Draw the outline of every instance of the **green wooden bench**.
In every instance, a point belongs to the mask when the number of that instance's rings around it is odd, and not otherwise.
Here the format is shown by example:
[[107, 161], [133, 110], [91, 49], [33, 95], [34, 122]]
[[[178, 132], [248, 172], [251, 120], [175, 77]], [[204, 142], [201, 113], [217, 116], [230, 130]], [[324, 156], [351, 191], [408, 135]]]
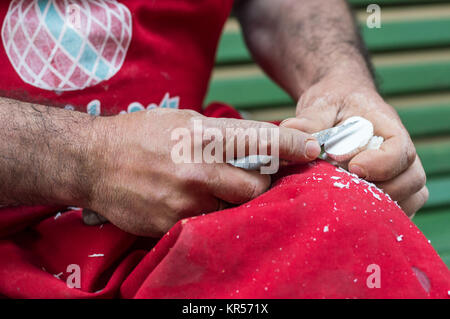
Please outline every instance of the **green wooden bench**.
[[[412, 136], [427, 173], [430, 198], [427, 204], [413, 220], [429, 239], [444, 261], [450, 267], [450, 0], [423, 1], [415, 0], [379, 0], [375, 2], [382, 7], [382, 29], [370, 29], [365, 26], [367, 15], [365, 7], [374, 1], [360, 0], [351, 0], [361, 26], [363, 37], [372, 55], [381, 92], [388, 102], [397, 109], [405, 125]], [[224, 101], [236, 107], [246, 118], [258, 120], [280, 120], [294, 115], [294, 101], [271, 81], [253, 62], [244, 44], [238, 23], [231, 17], [226, 25], [219, 47], [216, 65], [207, 101]]]

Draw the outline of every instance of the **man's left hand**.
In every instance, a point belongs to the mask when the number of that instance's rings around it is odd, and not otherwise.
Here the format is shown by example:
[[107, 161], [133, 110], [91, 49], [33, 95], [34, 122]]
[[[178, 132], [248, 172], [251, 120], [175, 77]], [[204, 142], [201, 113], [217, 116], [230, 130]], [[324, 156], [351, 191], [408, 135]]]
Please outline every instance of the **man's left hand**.
[[366, 150], [359, 153], [350, 160], [348, 167], [350, 172], [356, 174], [360, 177], [373, 182], [391, 196], [393, 200], [397, 201], [407, 215], [411, 217], [424, 205], [428, 198], [425, 173], [412, 141], [394, 108], [386, 103], [374, 88], [349, 79], [349, 75], [333, 75], [324, 78], [303, 93], [297, 105], [296, 118], [291, 118], [283, 121], [281, 125], [286, 127], [295, 128], [308, 133], [313, 133], [336, 125], [353, 116], [361, 116], [372, 122], [374, 126], [374, 135], [381, 136], [385, 139], [379, 150]]

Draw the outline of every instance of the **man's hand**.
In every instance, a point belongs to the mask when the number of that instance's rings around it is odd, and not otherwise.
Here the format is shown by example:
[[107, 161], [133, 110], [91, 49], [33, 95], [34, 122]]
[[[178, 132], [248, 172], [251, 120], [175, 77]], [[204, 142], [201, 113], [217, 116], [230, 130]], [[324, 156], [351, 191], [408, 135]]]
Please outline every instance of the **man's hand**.
[[297, 111], [297, 120], [291, 120], [282, 124], [287, 127], [295, 127], [310, 133], [334, 126], [352, 116], [358, 115], [366, 118], [374, 124], [375, 134], [384, 137], [385, 141], [379, 150], [364, 151], [353, 158], [349, 166], [351, 171], [369, 180], [374, 181], [397, 201], [410, 217], [427, 201], [428, 192], [425, 186], [425, 174], [410, 138], [394, 109], [385, 103], [376, 90], [368, 55], [349, 7], [345, 0], [239, 0], [236, 7], [236, 14], [242, 26], [246, 42], [254, 58], [272, 78], [298, 102]]
[[[219, 210], [224, 207], [224, 203], [242, 204], [265, 192], [270, 185], [270, 176], [243, 170], [224, 163], [175, 163], [171, 157], [171, 150], [178, 141], [171, 141], [171, 133], [178, 128], [186, 128], [194, 136], [194, 120], [201, 120], [204, 128], [215, 128], [222, 132], [225, 139], [233, 139], [237, 136], [226, 136], [226, 128], [276, 128], [275, 125], [244, 120], [207, 118], [193, 111], [156, 109], [148, 111], [99, 119], [96, 124], [105, 139], [101, 144], [103, 157], [99, 168], [99, 177], [95, 183], [88, 208], [98, 213], [123, 230], [137, 235], [156, 236], [162, 235], [180, 219]], [[280, 158], [300, 162], [306, 162], [314, 159], [320, 154], [320, 147], [315, 139], [306, 134], [294, 129], [282, 128], [280, 132]], [[227, 155], [215, 154], [224, 159]]]
[[[82, 207], [95, 211], [123, 230], [139, 235], [160, 236], [182, 218], [215, 211], [224, 207], [224, 203], [240, 204], [250, 200], [263, 192], [269, 187], [271, 177], [255, 172], [248, 172], [225, 163], [230, 147], [234, 149], [236, 136], [240, 131], [227, 135], [227, 128], [259, 128], [278, 129], [276, 125], [244, 120], [207, 118], [193, 111], [158, 109], [108, 117], [93, 117], [83, 113], [0, 98], [0, 192], [0, 205], [35, 205], [44, 204]], [[204, 128], [214, 128], [222, 133], [224, 154], [213, 154], [223, 160], [210, 163], [175, 163], [171, 156], [172, 147], [178, 142], [171, 139], [173, 129], [184, 128], [189, 136], [194, 135], [194, 123], [196, 119], [201, 120]], [[317, 141], [308, 134], [289, 128], [279, 128], [279, 157], [296, 162], [307, 162], [315, 159], [320, 154], [320, 147]], [[244, 139], [245, 155], [259, 153], [258, 148], [249, 147], [249, 139]], [[209, 141], [200, 140], [201, 151], [209, 145]], [[270, 138], [267, 146], [271, 149]]]
[[396, 112], [390, 105], [386, 104], [373, 87], [365, 87], [353, 81], [343, 73], [326, 77], [313, 86], [302, 95], [297, 106], [296, 118], [286, 120], [281, 125], [285, 127], [296, 128], [304, 132], [313, 133], [337, 125], [352, 116], [361, 116], [371, 121], [374, 126], [374, 134], [383, 137], [385, 141], [378, 150], [366, 150], [354, 156], [349, 163], [349, 171], [376, 184], [398, 202], [408, 216], [412, 216], [428, 200], [428, 191], [425, 185], [426, 175], [408, 133], [402, 124]]

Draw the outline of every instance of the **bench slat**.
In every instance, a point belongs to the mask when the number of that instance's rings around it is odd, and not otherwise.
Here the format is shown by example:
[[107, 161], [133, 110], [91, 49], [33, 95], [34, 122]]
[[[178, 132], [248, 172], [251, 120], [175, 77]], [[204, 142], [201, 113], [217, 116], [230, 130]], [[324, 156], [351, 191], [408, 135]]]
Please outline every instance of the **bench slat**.
[[450, 176], [445, 176], [441, 177], [434, 177], [427, 182], [427, 186], [429, 190], [430, 196], [428, 201], [423, 208], [429, 208], [445, 206], [450, 206], [450, 198], [449, 194], [450, 184]]
[[449, 139], [442, 141], [438, 141], [416, 142], [415, 144], [417, 152], [422, 162], [423, 167], [424, 167], [428, 177], [428, 179], [434, 178], [436, 176], [441, 176], [444, 174], [450, 175], [450, 140]]
[[[450, 102], [432, 104], [436, 102], [429, 101], [429, 104], [405, 106], [397, 107], [396, 104], [392, 104], [397, 110], [401, 118], [403, 123], [413, 138], [424, 137], [429, 137], [446, 134], [450, 134], [450, 125], [449, 121], [450, 117]], [[273, 121], [282, 120], [286, 118], [295, 116], [295, 106], [275, 106], [259, 110], [255, 109], [250, 110], [243, 113], [246, 119], [252, 120], [269, 121]]]
[[434, 62], [412, 65], [402, 65], [384, 66], [377, 69], [377, 76], [380, 82], [380, 91], [384, 96], [409, 93], [414, 93], [444, 90], [450, 88], [450, 61], [446, 62]]
[[[371, 52], [377, 52], [410, 49], [417, 49], [446, 46], [450, 44], [450, 32], [444, 32], [450, 29], [450, 17], [446, 18], [432, 19], [423, 20], [399, 21], [384, 22], [381, 29], [370, 29], [362, 23], [362, 34], [367, 46]], [[232, 30], [224, 33], [220, 41], [216, 60], [218, 64], [243, 63], [247, 63], [251, 61], [250, 55], [245, 45], [241, 32], [238, 30]]]
[[[275, 106], [278, 105], [288, 105], [294, 103], [288, 95], [266, 76], [262, 73], [252, 75], [242, 75], [238, 74], [225, 78], [213, 78], [206, 101], [221, 101], [229, 103], [238, 109], [246, 109]], [[413, 62], [403, 64], [378, 66], [376, 69], [380, 84], [380, 91], [385, 96], [441, 90], [446, 90], [450, 89], [450, 60], [448, 61]]]
[[396, 22], [384, 23], [381, 29], [370, 29], [365, 26], [362, 30], [362, 34], [367, 46], [371, 52], [375, 52], [393, 50], [415, 49], [444, 46], [450, 44], [450, 33], [443, 30], [450, 30], [450, 18], [446, 19], [418, 21]]
[[448, 104], [428, 105], [424, 105], [420, 107], [406, 107], [396, 108], [403, 123], [412, 137], [437, 136], [435, 135], [450, 134], [450, 103]]
[[450, 228], [450, 208], [443, 208], [441, 209], [436, 209], [432, 211], [426, 211], [424, 210], [418, 213], [413, 219], [413, 221], [417, 226], [431, 242], [431, 245], [440, 253], [450, 253], [450, 234], [448, 231]]
[[375, 2], [372, 0], [348, 0], [349, 3], [354, 7], [358, 7], [367, 6], [370, 4], [375, 3], [381, 6], [382, 5], [407, 5], [420, 4], [441, 3], [446, 3], [449, 1], [447, 0], [378, 0]]

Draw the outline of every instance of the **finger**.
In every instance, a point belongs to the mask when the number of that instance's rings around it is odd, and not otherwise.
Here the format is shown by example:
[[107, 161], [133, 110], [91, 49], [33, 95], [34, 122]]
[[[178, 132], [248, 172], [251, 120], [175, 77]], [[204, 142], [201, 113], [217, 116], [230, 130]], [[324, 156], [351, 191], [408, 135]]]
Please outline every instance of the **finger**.
[[333, 127], [337, 122], [337, 114], [335, 106], [331, 106], [323, 100], [317, 100], [312, 106], [304, 107], [299, 106], [297, 111], [296, 118], [287, 119], [280, 124], [280, 126], [296, 129], [311, 134], [329, 128]]
[[197, 191], [193, 190], [184, 194], [182, 199], [175, 203], [175, 210], [178, 211], [183, 218], [190, 217], [213, 212], [224, 209], [226, 206], [223, 201], [215, 197], [211, 194], [204, 194], [204, 196], [199, 197]]
[[319, 156], [321, 152], [321, 148], [316, 138], [315, 138], [310, 135], [299, 130], [294, 129], [290, 128], [280, 127], [279, 142], [279, 156], [281, 159], [293, 162], [307, 162], [311, 161], [315, 159]]
[[412, 218], [417, 211], [426, 203], [429, 197], [429, 192], [427, 188], [428, 187], [423, 187], [420, 191], [414, 194], [406, 200], [399, 202], [400, 207], [401, 207], [406, 214], [411, 218]]
[[268, 123], [253, 121], [230, 119], [219, 119], [214, 122], [210, 120], [205, 122], [207, 122], [206, 127], [213, 127], [214, 124], [222, 133], [224, 137], [225, 149], [225, 161], [231, 159], [230, 154], [237, 157], [243, 156], [263, 154], [278, 156], [282, 159], [294, 162], [307, 162], [316, 159], [320, 154], [320, 146], [315, 138], [309, 134], [291, 128], [281, 127]]
[[425, 186], [426, 182], [426, 175], [420, 160], [418, 156], [416, 156], [416, 159], [412, 165], [404, 172], [398, 176], [386, 182], [378, 183], [377, 186], [382, 189], [389, 194], [392, 199], [398, 201], [402, 201], [406, 199], [413, 194], [419, 191]]
[[270, 186], [270, 175], [261, 174], [256, 171], [247, 171], [227, 165], [221, 164], [214, 167], [213, 169], [212, 176], [207, 183], [207, 187], [211, 194], [221, 200], [234, 204], [239, 204], [247, 202], [265, 192]]
[[416, 157], [415, 148], [406, 130], [400, 122], [380, 113], [376, 113], [379, 115], [373, 116], [367, 115], [366, 118], [372, 122], [374, 126], [374, 134], [378, 136], [382, 136], [385, 140], [378, 150], [366, 150], [356, 155], [349, 163], [349, 169], [351, 173], [355, 173], [360, 177], [372, 181], [386, 181], [391, 179], [403, 172], [413, 163]]

